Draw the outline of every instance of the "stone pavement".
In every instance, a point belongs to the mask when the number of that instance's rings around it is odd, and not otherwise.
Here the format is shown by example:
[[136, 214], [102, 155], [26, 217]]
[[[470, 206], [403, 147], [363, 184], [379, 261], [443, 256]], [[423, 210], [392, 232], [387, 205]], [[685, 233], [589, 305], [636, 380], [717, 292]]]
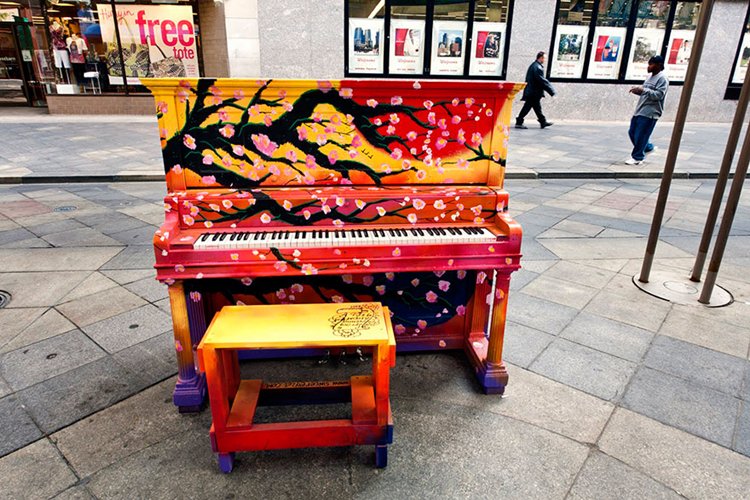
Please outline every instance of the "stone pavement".
[[[234, 473], [222, 476], [208, 444], [209, 412], [180, 416], [170, 402], [176, 372], [166, 290], [154, 280], [151, 234], [162, 219], [162, 182], [14, 185], [0, 186], [0, 288], [13, 295], [0, 317], [0, 498], [189, 498], [222, 497], [395, 498], [746, 498], [750, 487], [750, 229], [750, 203], [745, 189], [718, 282], [734, 294], [735, 302], [724, 308], [674, 305], [640, 292], [630, 281], [640, 266], [658, 185], [657, 179], [508, 180], [512, 213], [524, 227], [523, 269], [513, 275], [505, 351], [511, 379], [504, 398], [482, 395], [461, 352], [400, 355], [393, 373], [392, 402], [396, 430], [387, 470], [374, 470], [371, 447], [240, 453]], [[713, 186], [712, 180], [675, 180], [654, 268], [688, 274]], [[343, 378], [358, 365], [313, 367], [311, 359], [259, 362], [258, 369], [275, 375], [313, 371], [317, 378]]]
[[[26, 108], [3, 108], [0, 117], [0, 183], [57, 182], [70, 178], [90, 182], [159, 180], [163, 178], [163, 166], [159, 145], [156, 118], [146, 116], [68, 116], [44, 114], [37, 110]], [[658, 122], [652, 140], [658, 148], [643, 165], [629, 166], [623, 163], [629, 156], [631, 148], [627, 134], [628, 122], [600, 122], [556, 121], [553, 127], [541, 131], [532, 121], [527, 121], [529, 130], [512, 129], [507, 174], [508, 178], [549, 178], [658, 177], [662, 172], [674, 123]], [[715, 177], [721, 162], [729, 129], [728, 124], [687, 123], [674, 173], [677, 178]]]

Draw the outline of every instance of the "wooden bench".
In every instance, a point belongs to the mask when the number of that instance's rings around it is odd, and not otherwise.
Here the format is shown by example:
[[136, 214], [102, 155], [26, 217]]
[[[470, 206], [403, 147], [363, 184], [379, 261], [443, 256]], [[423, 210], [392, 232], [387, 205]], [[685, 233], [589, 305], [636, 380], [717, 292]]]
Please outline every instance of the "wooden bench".
[[[217, 453], [220, 468], [225, 474], [232, 471], [235, 452], [293, 448], [343, 446], [376, 444], [376, 467], [385, 467], [387, 463], [387, 444], [391, 443], [393, 428], [389, 399], [389, 370], [395, 363], [395, 341], [388, 309], [375, 302], [344, 304], [317, 304], [229, 306], [223, 308], [215, 316], [198, 348], [199, 363], [206, 376], [213, 421], [210, 432], [213, 450]], [[292, 382], [267, 384], [260, 380], [242, 380], [240, 374], [237, 351], [243, 349], [347, 348], [359, 346], [372, 347], [372, 376], [354, 376], [347, 382]], [[343, 403], [352, 402], [352, 419], [318, 420], [272, 423], [254, 423], [257, 406]]]

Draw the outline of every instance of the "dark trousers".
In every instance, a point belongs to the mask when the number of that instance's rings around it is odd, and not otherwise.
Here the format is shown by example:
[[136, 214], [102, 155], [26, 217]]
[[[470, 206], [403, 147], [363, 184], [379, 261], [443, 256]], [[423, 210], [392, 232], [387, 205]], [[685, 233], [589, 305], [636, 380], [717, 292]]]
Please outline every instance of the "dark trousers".
[[548, 122], [543, 114], [541, 106], [541, 99], [533, 99], [529, 98], [524, 101], [523, 106], [516, 120], [517, 125], [523, 124], [524, 119], [529, 112], [533, 109], [535, 113], [540, 124]]
[[653, 145], [648, 142], [656, 124], [657, 120], [641, 116], [632, 116], [630, 126], [628, 133], [633, 147], [631, 155], [634, 160], [642, 161], [645, 157], [645, 153], [653, 150]]

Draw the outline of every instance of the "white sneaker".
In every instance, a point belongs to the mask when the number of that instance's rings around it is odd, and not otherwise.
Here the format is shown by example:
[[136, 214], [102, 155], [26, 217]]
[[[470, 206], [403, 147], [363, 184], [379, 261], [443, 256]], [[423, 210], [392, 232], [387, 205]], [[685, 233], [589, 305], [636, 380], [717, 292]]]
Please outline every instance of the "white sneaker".
[[628, 165], [639, 165], [644, 162], [642, 161], [644, 160], [637, 160], [632, 158], [628, 158], [624, 163]]

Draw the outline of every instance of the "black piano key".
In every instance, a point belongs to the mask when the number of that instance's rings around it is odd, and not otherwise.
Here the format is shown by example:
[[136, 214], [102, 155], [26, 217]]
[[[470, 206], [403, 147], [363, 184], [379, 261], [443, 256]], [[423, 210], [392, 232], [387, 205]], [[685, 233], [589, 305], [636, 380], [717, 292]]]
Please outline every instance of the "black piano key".
[[289, 238], [289, 234], [290, 234], [289, 232], [285, 232], [284, 237], [285, 240], [288, 240]]
[[208, 240], [211, 235], [209, 234], [211, 233], [203, 233], [198, 241], [201, 242]]
[[227, 233], [221, 233], [221, 236], [219, 237], [219, 241], [224, 241], [227, 235]]

